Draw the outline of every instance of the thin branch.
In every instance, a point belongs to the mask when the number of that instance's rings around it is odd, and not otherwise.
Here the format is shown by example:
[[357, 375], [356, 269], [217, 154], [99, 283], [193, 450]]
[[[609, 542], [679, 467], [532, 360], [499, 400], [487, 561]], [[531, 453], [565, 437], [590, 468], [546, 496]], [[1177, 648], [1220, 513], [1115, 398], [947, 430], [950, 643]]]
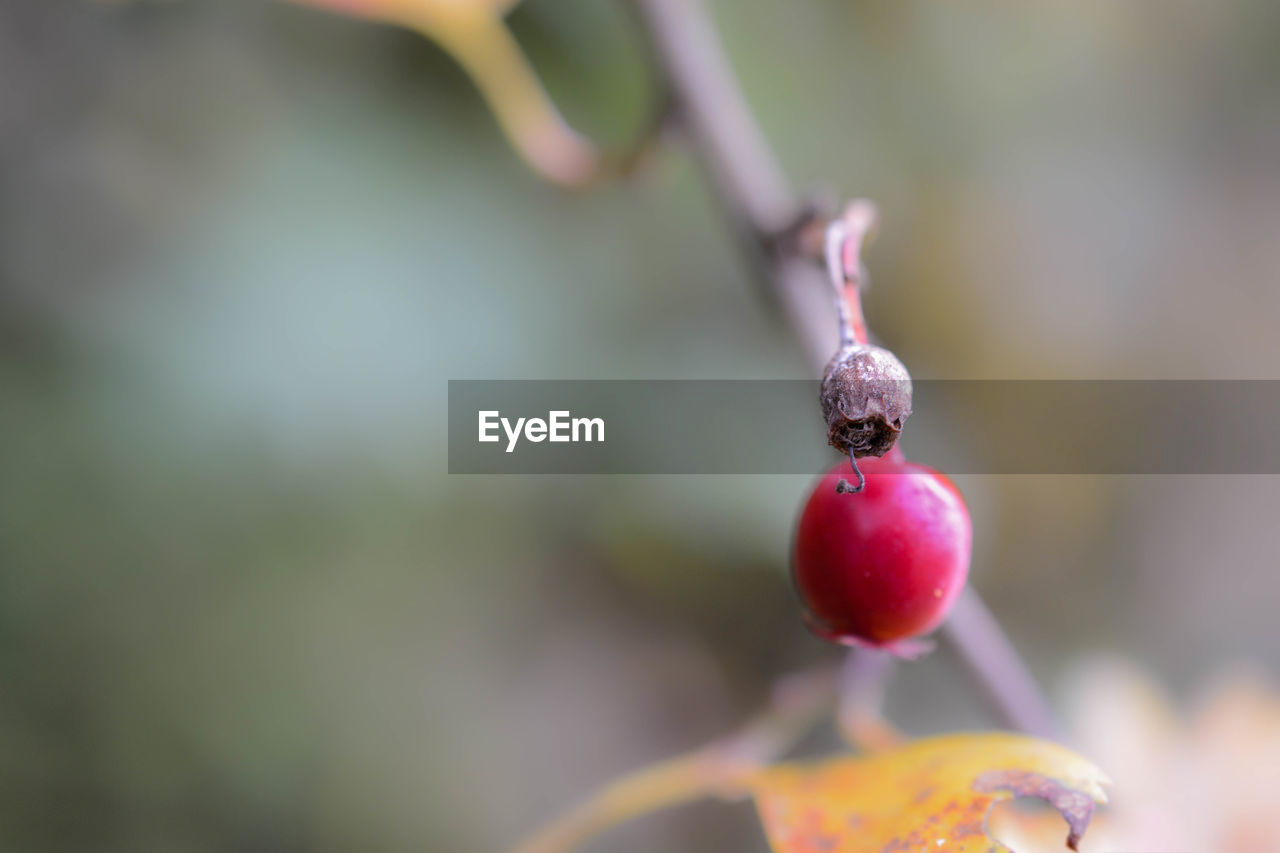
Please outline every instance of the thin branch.
[[802, 208], [759, 127], [736, 80], [710, 17], [689, 0], [640, 0], [638, 10], [653, 37], [653, 47], [679, 105], [680, 115], [706, 156], [721, 191], [731, 206], [759, 236], [774, 235], [793, 223]]
[[985, 694], [985, 698], [1007, 726], [1042, 737], [1061, 740], [1063, 732], [1051, 706], [1035, 682], [1016, 649], [980, 596], [970, 587], [963, 591], [954, 604], [945, 625], [945, 638], [961, 659]]
[[847, 654], [842, 674], [840, 701], [837, 716], [838, 729], [849, 743], [867, 752], [880, 752], [901, 745], [905, 740], [901, 733], [884, 717], [882, 711], [888, 680], [894, 668], [895, 660], [888, 652], [866, 648], [854, 648]]
[[[822, 258], [822, 233], [804, 223], [804, 205], [787, 181], [747, 103], [728, 60], [704, 0], [632, 0], [668, 79], [678, 112], [712, 176], [721, 203], [744, 231], [749, 233], [766, 264], [772, 293], [802, 346], [815, 373], [819, 373], [837, 346], [837, 325], [831, 321], [827, 282], [814, 258]], [[1050, 708], [1028, 669], [974, 590], [968, 589], [957, 603], [943, 630], [973, 678], [990, 698], [1005, 724], [1040, 736], [1053, 736], [1059, 731]]]
[[785, 244], [799, 245], [802, 237], [809, 237], [810, 257], [821, 257], [822, 233], [798, 228], [806, 218], [806, 206], [792, 190], [739, 87], [714, 26], [701, 3], [694, 0], [633, 0], [632, 5], [649, 37], [650, 47], [675, 102], [676, 118], [692, 138], [694, 148], [713, 182], [717, 200], [744, 238], [743, 243], [763, 265], [770, 296], [796, 331], [809, 362], [820, 370], [837, 346], [838, 332], [830, 318], [828, 286], [820, 268]]
[[735, 732], [690, 753], [646, 767], [613, 782], [515, 848], [511, 853], [567, 853], [604, 831], [623, 822], [662, 809], [711, 797], [734, 798], [745, 795], [745, 780], [781, 756], [829, 712], [837, 694], [837, 674], [831, 667], [821, 667], [785, 678], [774, 689], [769, 708]]

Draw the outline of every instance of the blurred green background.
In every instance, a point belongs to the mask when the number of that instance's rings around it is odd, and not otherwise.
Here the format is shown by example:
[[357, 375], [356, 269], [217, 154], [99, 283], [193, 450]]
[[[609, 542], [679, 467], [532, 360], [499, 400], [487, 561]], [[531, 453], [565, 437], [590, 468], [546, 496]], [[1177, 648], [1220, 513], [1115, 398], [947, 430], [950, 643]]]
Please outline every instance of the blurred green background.
[[[96, 4], [63, 0], [11, 0], [0, 7], [0, 849], [19, 851], [497, 851], [607, 778], [725, 731], [756, 707], [781, 673], [838, 654], [803, 631], [785, 573], [790, 525], [807, 477], [462, 478], [445, 474], [445, 397], [448, 378], [764, 378], [805, 376], [802, 357], [759, 293], [687, 150], [669, 150], [634, 180], [575, 197], [541, 185], [510, 152], [466, 77], [430, 43], [410, 33], [264, 0]], [[719, 0], [714, 10], [753, 107], [797, 184], [876, 198], [883, 213], [867, 316], [919, 378], [1276, 378], [1280, 371], [1280, 6], [1263, 0], [958, 5], [896, 0]], [[1176, 688], [1239, 657], [1276, 668], [1280, 483], [1265, 477], [964, 477], [976, 527], [974, 580], [1046, 685], [1082, 655], [1106, 651], [1133, 657]], [[653, 94], [634, 20], [615, 2], [529, 0], [510, 21], [571, 123], [599, 139], [621, 144], [643, 125]], [[992, 724], [946, 651], [902, 670], [890, 696], [890, 715], [912, 733]], [[628, 826], [594, 850], [764, 851], [751, 812], [712, 804]], [[1230, 412], [1205, 412], [1205, 440]]]

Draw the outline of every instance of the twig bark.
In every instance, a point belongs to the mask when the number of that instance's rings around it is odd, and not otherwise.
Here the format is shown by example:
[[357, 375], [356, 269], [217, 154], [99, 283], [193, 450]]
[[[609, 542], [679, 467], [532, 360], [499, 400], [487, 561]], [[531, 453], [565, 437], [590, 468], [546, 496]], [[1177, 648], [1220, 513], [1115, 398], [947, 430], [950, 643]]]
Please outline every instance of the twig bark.
[[[712, 178], [718, 198], [739, 229], [743, 230], [766, 266], [771, 293], [793, 329], [815, 372], [819, 373], [837, 345], [837, 324], [832, 320], [823, 273], [814, 260], [812, 229], [804, 229], [804, 204], [787, 181], [738, 84], [704, 0], [632, 0], [675, 100], [676, 118], [684, 125]], [[1055, 737], [1059, 731], [1051, 708], [1018, 654], [972, 587], [964, 592], [943, 630], [970, 673], [990, 699], [1004, 724], [1038, 736]]]
[[953, 606], [944, 627], [944, 635], [984, 693], [988, 703], [1007, 726], [1038, 736], [1059, 740], [1063, 740], [1064, 734], [1050, 704], [1039, 688], [1016, 649], [980, 596], [970, 587], [964, 590]]
[[867, 752], [885, 751], [901, 745], [906, 739], [883, 715], [882, 711], [888, 681], [896, 663], [888, 652], [864, 648], [850, 649], [846, 657], [841, 680], [841, 694], [837, 712], [837, 727], [847, 742]]
[[514, 849], [511, 853], [567, 853], [611, 827], [644, 814], [714, 796], [730, 799], [745, 795], [744, 781], [777, 759], [829, 712], [837, 691], [837, 673], [825, 666], [791, 676], [776, 685], [769, 708], [737, 731], [692, 752], [646, 767], [611, 783]]

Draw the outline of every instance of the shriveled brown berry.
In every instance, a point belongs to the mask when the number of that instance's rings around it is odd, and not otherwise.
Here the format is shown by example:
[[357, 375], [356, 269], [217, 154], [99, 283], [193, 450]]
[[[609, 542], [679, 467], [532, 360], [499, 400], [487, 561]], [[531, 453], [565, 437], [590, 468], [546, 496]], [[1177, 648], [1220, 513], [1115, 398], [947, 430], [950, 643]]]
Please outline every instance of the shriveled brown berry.
[[880, 347], [863, 344], [845, 348], [838, 352], [826, 368], [821, 387], [821, 407], [828, 426], [829, 444], [844, 454], [855, 457], [882, 456], [893, 447], [911, 410], [912, 400], [912, 383], [906, 368], [893, 353]]

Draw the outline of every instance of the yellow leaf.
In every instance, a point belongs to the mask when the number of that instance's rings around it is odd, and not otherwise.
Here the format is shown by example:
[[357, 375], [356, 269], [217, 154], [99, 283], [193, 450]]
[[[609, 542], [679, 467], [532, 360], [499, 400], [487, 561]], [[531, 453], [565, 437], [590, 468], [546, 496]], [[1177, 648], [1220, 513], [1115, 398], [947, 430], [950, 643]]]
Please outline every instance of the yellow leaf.
[[479, 12], [504, 14], [517, 4], [519, 0], [296, 0], [304, 4], [324, 7], [344, 14], [386, 20], [406, 20], [425, 15], [433, 17], [438, 20], [454, 16], [465, 16]]
[[1074, 849], [1092, 815], [1095, 803], [1106, 802], [1102, 786], [1110, 780], [1091, 762], [1056, 744], [1013, 734], [968, 734], [926, 739], [896, 750], [865, 757], [848, 757], [808, 764], [783, 764], [759, 772], [749, 783], [773, 849], [779, 853], [904, 853], [920, 851], [1008, 851], [986, 832], [987, 817], [995, 803], [1023, 795], [1045, 799], [1061, 813], [1069, 825], [1068, 845]]
[[510, 143], [532, 168], [548, 180], [571, 188], [585, 185], [601, 170], [600, 154], [591, 142], [569, 127], [545, 91], [539, 79], [504, 22], [503, 16], [519, 0], [294, 0], [302, 4], [316, 6], [350, 15], [384, 21], [420, 31], [453, 57], [469, 75], [494, 114]]

